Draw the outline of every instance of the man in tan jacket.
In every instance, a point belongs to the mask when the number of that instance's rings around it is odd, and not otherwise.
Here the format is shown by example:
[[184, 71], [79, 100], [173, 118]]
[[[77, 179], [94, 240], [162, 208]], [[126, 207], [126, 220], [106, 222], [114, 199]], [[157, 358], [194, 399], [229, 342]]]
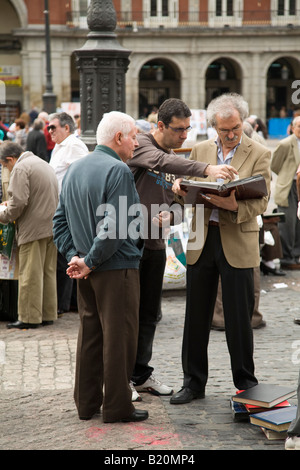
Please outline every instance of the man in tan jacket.
[[283, 258], [281, 262], [282, 269], [300, 269], [299, 259], [300, 255], [300, 222], [297, 217], [298, 197], [296, 183], [296, 173], [300, 163], [300, 115], [293, 120], [291, 127], [293, 134], [281, 141], [273, 153], [271, 164], [271, 169], [277, 176], [275, 188], [274, 201], [278, 206], [278, 210], [285, 213], [285, 221], [278, 224], [282, 246]]
[[[192, 230], [197, 238], [201, 238], [201, 231], [204, 225], [203, 243], [197, 243], [190, 237], [187, 249], [187, 300], [182, 353], [182, 360], [184, 375], [183, 388], [171, 398], [170, 403], [175, 404], [187, 403], [196, 398], [204, 398], [208, 374], [208, 359], [207, 350], [219, 279], [221, 277], [226, 336], [230, 357], [234, 385], [239, 389], [246, 389], [258, 384], [254, 372], [253, 349], [253, 336], [251, 324], [254, 302], [253, 268], [260, 265], [257, 215], [263, 214], [267, 207], [268, 197], [241, 201], [236, 200], [234, 190], [227, 198], [210, 195], [210, 201], [216, 208], [204, 208], [204, 222], [193, 217]], [[240, 179], [260, 174], [265, 178], [269, 192], [270, 184], [270, 153], [267, 148], [247, 137], [243, 132], [243, 121], [248, 115], [248, 105], [241, 96], [235, 94], [221, 95], [211, 102], [207, 110], [207, 118], [210, 125], [216, 129], [218, 136], [216, 141], [210, 140], [195, 145], [191, 154], [191, 159], [205, 161], [213, 165], [226, 163], [232, 165], [238, 172]], [[179, 194], [183, 195], [177, 185], [173, 189]]]
[[8, 324], [7, 327], [21, 329], [34, 328], [42, 324], [47, 325], [52, 323], [57, 318], [56, 268], [57, 252], [53, 242], [52, 221], [58, 202], [58, 183], [54, 172], [47, 162], [29, 152], [25, 152], [18, 144], [11, 142], [6, 142], [0, 145], [0, 161], [4, 168], [8, 168], [11, 173], [8, 189], [9, 199], [3, 203], [5, 209], [0, 212], [0, 223], [16, 222], [16, 239], [19, 250], [19, 281], [18, 304], [18, 321]]

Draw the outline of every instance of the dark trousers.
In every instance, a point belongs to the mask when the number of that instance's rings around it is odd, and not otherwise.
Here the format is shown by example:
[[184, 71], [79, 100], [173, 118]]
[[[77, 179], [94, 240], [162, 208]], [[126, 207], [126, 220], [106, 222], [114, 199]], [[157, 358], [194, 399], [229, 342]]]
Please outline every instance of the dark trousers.
[[129, 416], [134, 410], [132, 402], [132, 393], [129, 384], [136, 356], [138, 329], [139, 288], [139, 274], [138, 269], [123, 269], [119, 270], [100, 272], [94, 272], [86, 279], [78, 281], [78, 306], [80, 321], [77, 349], [74, 397], [79, 416], [84, 417], [92, 416], [103, 404], [103, 422], [112, 422]]
[[196, 391], [204, 391], [208, 376], [208, 356], [207, 351], [218, 286], [219, 275], [221, 278], [226, 337], [230, 357], [234, 385], [239, 389], [246, 389], [258, 383], [254, 375], [253, 348], [253, 337], [251, 325], [251, 318], [254, 306], [253, 269], [240, 269], [231, 267], [226, 260], [223, 251], [218, 227], [210, 226], [205, 246], [199, 259], [195, 265], [189, 265], [187, 269], [187, 300], [182, 351], [182, 359], [184, 375], [184, 385]]
[[288, 264], [295, 263], [300, 255], [300, 221], [297, 217], [297, 209], [298, 201], [296, 184], [295, 179], [292, 184], [290, 192], [288, 198], [288, 207], [278, 206], [278, 212], [285, 212], [285, 222], [279, 222], [278, 226], [279, 230], [282, 248], [282, 264]]
[[166, 261], [166, 254], [165, 250], [153, 250], [145, 249], [140, 265], [140, 298], [139, 321], [139, 332], [136, 362], [132, 378], [133, 382], [138, 385], [143, 384], [150, 376], [154, 368], [149, 365], [152, 355], [152, 350], [160, 305], [162, 291], [163, 279]]
[[68, 266], [67, 261], [63, 255], [58, 252], [57, 259], [57, 293], [58, 307], [58, 311], [64, 311], [68, 312], [70, 309], [74, 280], [69, 277], [66, 273]]
[[297, 390], [297, 413], [295, 418], [291, 423], [288, 430], [288, 434], [290, 437], [295, 436], [300, 436], [300, 371], [299, 373], [298, 383]]

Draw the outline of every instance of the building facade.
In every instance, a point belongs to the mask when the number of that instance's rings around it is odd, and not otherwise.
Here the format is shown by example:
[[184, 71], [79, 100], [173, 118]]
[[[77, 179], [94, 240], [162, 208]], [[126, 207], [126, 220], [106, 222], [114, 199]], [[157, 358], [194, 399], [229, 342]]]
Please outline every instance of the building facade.
[[[265, 120], [286, 113], [291, 114], [294, 108], [300, 107], [300, 55], [300, 0], [113, 0], [117, 16], [117, 37], [120, 44], [131, 51], [129, 68], [126, 74], [126, 112], [137, 118], [145, 115], [155, 106], [159, 106], [164, 99], [171, 97], [181, 98], [193, 109], [204, 109], [212, 98], [226, 91], [240, 92], [250, 104], [250, 112]], [[5, 104], [0, 104], [2, 119], [11, 120], [12, 115], [35, 106], [41, 109], [46, 83], [46, 60], [44, 0], [1, 0], [0, 33], [0, 80], [6, 84]], [[53, 90], [57, 97], [57, 105], [66, 102], [79, 101], [79, 79], [74, 52], [83, 46], [89, 31], [87, 25], [87, 12], [89, 0], [50, 0], [49, 5], [51, 48], [51, 62]]]

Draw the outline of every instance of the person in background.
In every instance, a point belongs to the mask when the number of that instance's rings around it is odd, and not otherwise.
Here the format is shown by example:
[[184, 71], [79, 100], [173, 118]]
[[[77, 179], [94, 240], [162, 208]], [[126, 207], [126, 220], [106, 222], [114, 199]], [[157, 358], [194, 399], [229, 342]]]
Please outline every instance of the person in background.
[[45, 137], [46, 141], [47, 153], [47, 161], [49, 162], [50, 160], [52, 151], [55, 145], [55, 143], [52, 139], [50, 134], [48, 130], [49, 120], [49, 116], [47, 112], [43, 111], [39, 113], [38, 118], [43, 120], [44, 124], [44, 126], [43, 130]]
[[27, 137], [28, 134], [25, 121], [21, 119], [16, 119], [15, 124], [15, 137], [14, 141], [23, 148], [24, 151], [26, 149]]
[[[75, 123], [73, 119], [69, 114], [63, 112], [49, 116], [49, 123], [47, 128], [55, 145], [52, 151], [51, 158], [49, 164], [54, 169], [58, 182], [58, 188], [60, 193], [63, 179], [70, 165], [77, 160], [87, 156], [89, 152], [87, 146], [83, 143], [81, 139], [75, 136]], [[58, 251], [57, 262], [57, 290], [58, 308], [57, 312], [59, 316], [70, 310], [73, 289], [75, 288], [73, 280], [65, 273], [68, 267], [66, 259]]]
[[297, 217], [298, 197], [296, 183], [296, 173], [300, 163], [300, 116], [297, 116], [292, 123], [293, 134], [280, 141], [273, 153], [271, 164], [271, 169], [277, 176], [274, 195], [274, 200], [278, 207], [278, 212], [283, 212], [285, 215], [285, 221], [278, 224], [282, 248], [283, 256], [281, 260], [281, 266], [283, 270], [288, 269], [300, 269], [300, 264], [299, 260], [300, 252], [300, 221]]
[[56, 276], [56, 248], [53, 242], [52, 221], [58, 202], [58, 186], [54, 171], [45, 161], [30, 152], [24, 152], [19, 144], [8, 141], [0, 145], [0, 160], [3, 167], [9, 170], [11, 174], [8, 189], [9, 200], [2, 202], [6, 209], [0, 212], [0, 223], [16, 222], [16, 239], [18, 247], [19, 270], [18, 285], [18, 321], [7, 324], [7, 328], [25, 329], [52, 324], [57, 317]]
[[297, 390], [297, 413], [295, 418], [291, 423], [287, 431], [287, 437], [285, 441], [285, 450], [300, 450], [300, 371], [299, 373], [298, 383]]
[[47, 149], [46, 139], [43, 131], [44, 125], [44, 121], [38, 118], [34, 120], [32, 130], [28, 133], [26, 145], [26, 151], [30, 151], [44, 160], [48, 162], [48, 158]]

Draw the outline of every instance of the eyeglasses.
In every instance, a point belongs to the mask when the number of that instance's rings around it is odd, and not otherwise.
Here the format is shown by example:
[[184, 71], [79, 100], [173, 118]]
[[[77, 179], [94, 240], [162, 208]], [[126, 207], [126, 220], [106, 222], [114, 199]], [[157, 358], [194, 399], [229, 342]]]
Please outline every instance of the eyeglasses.
[[56, 127], [55, 125], [51, 125], [47, 126], [48, 133], [50, 130], [53, 131], [57, 128]]
[[241, 130], [241, 126], [239, 125], [231, 129], [222, 129], [216, 128], [217, 130], [220, 134], [226, 135], [232, 132], [233, 133], [237, 133]]
[[169, 125], [170, 126], [166, 126], [166, 127], [170, 127], [172, 130], [173, 131], [177, 133], [189, 132], [192, 128], [192, 126], [189, 126], [185, 128], [175, 128]]

